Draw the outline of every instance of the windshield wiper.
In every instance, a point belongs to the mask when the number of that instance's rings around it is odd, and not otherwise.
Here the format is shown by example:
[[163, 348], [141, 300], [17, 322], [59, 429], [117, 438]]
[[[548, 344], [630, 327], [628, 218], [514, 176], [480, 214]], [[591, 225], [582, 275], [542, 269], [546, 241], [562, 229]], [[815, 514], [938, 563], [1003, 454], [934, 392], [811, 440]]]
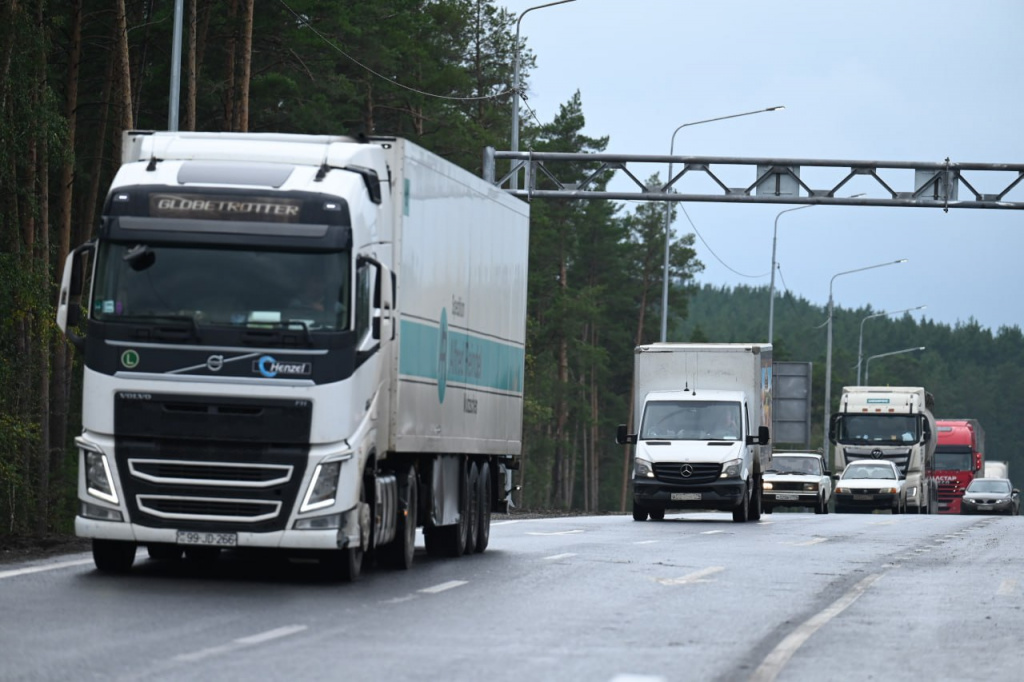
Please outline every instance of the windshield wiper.
[[150, 321], [179, 323], [188, 325], [188, 330], [192, 338], [198, 339], [200, 335], [199, 325], [194, 316], [186, 315], [164, 314], [152, 314], [148, 315], [132, 315], [115, 321], [132, 324], [136, 324], [142, 321]]

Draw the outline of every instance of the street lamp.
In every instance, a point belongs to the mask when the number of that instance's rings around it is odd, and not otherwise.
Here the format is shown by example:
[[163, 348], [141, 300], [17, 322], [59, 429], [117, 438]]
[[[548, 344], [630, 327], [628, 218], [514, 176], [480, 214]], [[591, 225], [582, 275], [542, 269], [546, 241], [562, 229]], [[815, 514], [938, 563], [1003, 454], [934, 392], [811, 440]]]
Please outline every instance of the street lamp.
[[866, 361], [865, 372], [865, 384], [867, 384], [870, 365], [870, 361], [873, 359], [906, 353], [926, 350], [924, 346], [921, 347], [914, 347], [896, 351], [875, 355], [868, 357]]
[[[516, 23], [516, 31], [514, 47], [515, 52], [514, 63], [513, 90], [513, 108], [512, 117], [511, 148], [513, 152], [518, 151], [519, 139], [519, 81], [520, 59], [520, 24], [524, 16], [531, 11], [575, 1], [576, 0], [558, 0], [558, 1], [531, 7], [523, 11], [519, 16]], [[510, 182], [511, 189], [518, 189], [518, 171], [513, 173]], [[511, 162], [515, 164], [516, 160]]]
[[[831, 370], [832, 359], [833, 311], [833, 296], [832, 292], [834, 280], [841, 276], [896, 264], [907, 262], [907, 259], [900, 259], [895, 261], [887, 262], [846, 271], [835, 274], [830, 280], [828, 304], [827, 335], [827, 345], [825, 387], [825, 397], [823, 409], [824, 415], [823, 459], [828, 463], [830, 451], [828, 434], [830, 414]], [[833, 470], [836, 462], [833, 462]]]
[[879, 317], [925, 309], [927, 307], [923, 305], [916, 307], [902, 310], [882, 312], [870, 315], [862, 319], [860, 326], [860, 333], [858, 347], [857, 376], [857, 385], [861, 386], [861, 370], [862, 352], [864, 324], [867, 320]]
[[[663, 272], [663, 284], [661, 334], [661, 341], [665, 342], [667, 338], [667, 331], [669, 274], [671, 219], [670, 202], [665, 201], [665, 246]], [[674, 140], [676, 135], [682, 128], [700, 124], [724, 120], [744, 116], [784, 109], [786, 106], [780, 105], [757, 110], [690, 122], [682, 124], [675, 129], [671, 137], [670, 150], [670, 156], [674, 155]], [[671, 159], [668, 166], [668, 176], [666, 180], [666, 191], [672, 180], [673, 164]]]
[[[776, 257], [777, 234], [779, 217], [784, 214], [793, 211], [814, 207], [815, 203], [784, 210], [778, 213], [774, 222], [772, 249], [772, 254], [769, 292], [770, 296], [769, 315], [769, 323], [768, 340], [769, 344], [773, 344], [774, 312], [774, 289], [775, 273], [777, 268]], [[851, 196], [851, 198], [859, 197], [864, 195], [864, 193], [859, 193]]]

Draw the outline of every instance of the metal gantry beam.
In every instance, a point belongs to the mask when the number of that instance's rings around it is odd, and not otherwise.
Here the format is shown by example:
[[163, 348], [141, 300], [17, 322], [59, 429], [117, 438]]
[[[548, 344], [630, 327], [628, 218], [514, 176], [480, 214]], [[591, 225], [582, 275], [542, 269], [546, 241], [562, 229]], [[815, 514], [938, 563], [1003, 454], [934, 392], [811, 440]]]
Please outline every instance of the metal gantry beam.
[[[522, 189], [508, 189], [509, 193], [522, 198], [597, 199], [619, 201], [667, 201], [910, 207], [996, 209], [1024, 210], [1024, 163], [990, 163], [881, 161], [718, 157], [497, 151], [489, 146], [484, 153], [483, 178], [502, 188], [521, 172], [526, 179]], [[643, 163], [663, 166], [672, 162], [683, 168], [660, 186], [648, 186], [632, 171]], [[718, 190], [694, 194], [673, 189], [687, 174], [702, 174]], [[837, 196], [844, 186], [858, 176], [872, 178], [874, 191], [860, 196]], [[635, 191], [607, 191], [599, 187], [618, 170], [635, 185]], [[724, 170], [736, 168], [748, 179], [740, 187], [725, 181]], [[501, 179], [494, 175], [497, 160], [512, 160], [511, 171]], [[577, 178], [582, 168], [586, 175], [583, 181], [563, 181], [558, 178], [572, 172]], [[913, 171], [913, 184], [906, 187], [907, 177], [888, 177], [901, 171]], [[981, 192], [976, 187], [994, 185], [995, 191]], [[815, 168], [813, 181], [803, 172]]]

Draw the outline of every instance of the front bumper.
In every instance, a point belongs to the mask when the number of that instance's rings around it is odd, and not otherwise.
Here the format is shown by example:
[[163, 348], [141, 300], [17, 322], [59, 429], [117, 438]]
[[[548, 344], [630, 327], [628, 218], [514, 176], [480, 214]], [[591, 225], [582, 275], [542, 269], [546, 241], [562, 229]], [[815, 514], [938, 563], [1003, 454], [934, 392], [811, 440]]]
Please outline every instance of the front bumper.
[[805, 507], [817, 505], [820, 498], [820, 491], [766, 491], [762, 492], [764, 505], [774, 507]]
[[1013, 506], [1012, 501], [1008, 500], [988, 503], [976, 503], [965, 500], [961, 500], [960, 515], [988, 514], [1011, 514], [1013, 510]]
[[836, 492], [833, 496], [837, 510], [842, 509], [872, 510], [876, 509], [887, 510], [897, 509], [899, 502], [899, 493], [840, 493]]
[[642, 508], [660, 510], [693, 509], [731, 511], [739, 505], [747, 494], [747, 487], [744, 481], [737, 479], [731, 479], [698, 485], [676, 485], [654, 480], [634, 479], [634, 501]]

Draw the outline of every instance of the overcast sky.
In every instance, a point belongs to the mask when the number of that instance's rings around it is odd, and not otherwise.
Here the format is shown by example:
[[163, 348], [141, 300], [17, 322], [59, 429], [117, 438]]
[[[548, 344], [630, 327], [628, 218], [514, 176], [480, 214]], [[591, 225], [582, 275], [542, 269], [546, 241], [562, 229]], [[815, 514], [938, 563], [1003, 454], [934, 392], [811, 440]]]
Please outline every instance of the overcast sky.
[[[521, 20], [521, 33], [538, 59], [527, 90], [527, 103], [545, 123], [579, 90], [589, 136], [610, 136], [607, 153], [668, 155], [674, 130], [681, 124], [781, 105], [785, 110], [684, 127], [675, 136], [675, 155], [939, 162], [1024, 163], [1024, 39], [1024, 0], [862, 0], [842, 3], [820, 0], [579, 0], [530, 12]], [[779, 219], [776, 287], [825, 306], [834, 274], [906, 257], [909, 262], [836, 277], [832, 289], [835, 304], [849, 309], [870, 305], [876, 313], [928, 306], [913, 314], [951, 325], [974, 319], [994, 332], [1002, 326], [1024, 326], [1024, 211], [1012, 210], [816, 206], [784, 215]], [[706, 267], [697, 281], [717, 285], [769, 285], [773, 223], [784, 206], [689, 202], [672, 225], [678, 235], [698, 231], [697, 254]], [[1012, 176], [967, 176], [980, 192], [997, 192], [1009, 184]], [[843, 193], [882, 196], [877, 186], [862, 177], [844, 187]], [[546, 0], [498, 0], [515, 15]], [[668, 168], [644, 165], [632, 171], [642, 179]], [[890, 177], [900, 191], [913, 189], [910, 175]], [[676, 186], [689, 193], [708, 193], [707, 182]], [[1023, 182], [1006, 199], [1024, 203]], [[616, 178], [611, 188], [630, 192], [630, 181]], [[750, 185], [754, 178], [744, 176], [729, 186]]]

